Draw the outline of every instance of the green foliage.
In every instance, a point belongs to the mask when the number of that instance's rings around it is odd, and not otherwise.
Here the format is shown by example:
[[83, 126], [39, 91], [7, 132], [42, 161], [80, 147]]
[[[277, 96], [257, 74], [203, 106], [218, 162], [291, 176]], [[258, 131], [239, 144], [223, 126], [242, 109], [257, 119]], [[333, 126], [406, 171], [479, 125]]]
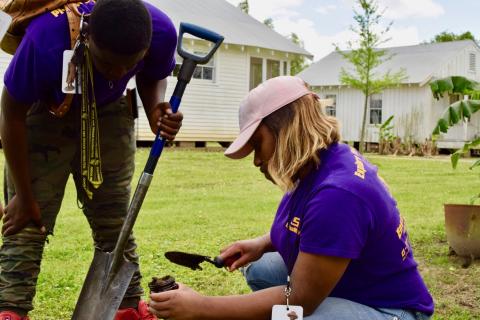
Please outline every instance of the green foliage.
[[363, 92], [365, 96], [360, 146], [360, 152], [364, 151], [364, 142], [366, 122], [366, 114], [368, 107], [368, 99], [373, 94], [379, 93], [390, 87], [397, 85], [407, 78], [404, 70], [399, 70], [395, 72], [389, 71], [382, 75], [378, 75], [374, 70], [393, 57], [387, 54], [386, 50], [377, 48], [389, 39], [383, 39], [391, 27], [391, 23], [385, 28], [377, 32], [381, 22], [382, 14], [378, 12], [378, 3], [374, 0], [357, 0], [362, 10], [361, 12], [354, 11], [354, 19], [357, 26], [351, 26], [351, 30], [358, 35], [359, 40], [355, 42], [348, 42], [348, 51], [341, 50], [338, 45], [335, 45], [337, 52], [354, 67], [354, 72], [348, 71], [343, 67], [340, 74], [340, 82], [344, 85], [350, 86]]
[[[455, 102], [446, 108], [438, 122], [432, 133], [435, 137], [442, 133], [447, 133], [449, 129], [458, 123], [470, 119], [474, 113], [480, 110], [480, 86], [478, 82], [461, 76], [455, 76], [431, 81], [430, 85], [433, 95], [436, 99], [440, 99], [445, 94], [455, 94], [461, 97], [468, 97], [466, 99]], [[451, 156], [451, 165], [455, 169], [461, 156], [472, 149], [480, 147], [480, 137], [465, 143], [463, 147], [455, 151]], [[470, 170], [480, 165], [480, 160], [471, 165]], [[471, 204], [480, 197], [480, 193], [471, 198]], [[476, 98], [476, 100], [470, 99], [471, 97]]]
[[[437, 100], [444, 96], [444, 94], [458, 95], [461, 100], [453, 103], [444, 111], [436, 126], [433, 131], [433, 135], [437, 135], [441, 133], [446, 133], [449, 128], [466, 119], [470, 119], [472, 115], [480, 109], [480, 88], [480, 84], [473, 80], [460, 76], [446, 77], [448, 78], [437, 79], [430, 82], [430, 87], [433, 95]], [[463, 96], [468, 96], [470, 99], [463, 100]]]
[[248, 0], [244, 0], [242, 1], [238, 4], [238, 8], [240, 8], [244, 13], [249, 14], [249, 5]]
[[466, 39], [472, 40], [476, 42], [477, 41], [471, 32], [469, 31], [463, 32], [465, 33], [457, 34], [453, 33], [453, 32], [444, 31], [440, 33], [434, 36], [434, 37], [430, 42], [432, 43], [447, 42], [463, 40], [468, 40]]
[[385, 141], [389, 142], [393, 141], [396, 137], [394, 133], [393, 134], [394, 125], [390, 123], [394, 120], [394, 115], [391, 115], [385, 122], [379, 126], [379, 140], [381, 141]]
[[[291, 64], [290, 71], [291, 75], [295, 75], [299, 73], [305, 69], [308, 65], [304, 56], [300, 55], [296, 55], [294, 59], [291, 60]], [[304, 48], [304, 43], [297, 34], [292, 32], [289, 37], [290, 40], [297, 45], [303, 48]]]
[[272, 18], [268, 18], [263, 21], [263, 23], [271, 29], [274, 30], [274, 25], [273, 20]]

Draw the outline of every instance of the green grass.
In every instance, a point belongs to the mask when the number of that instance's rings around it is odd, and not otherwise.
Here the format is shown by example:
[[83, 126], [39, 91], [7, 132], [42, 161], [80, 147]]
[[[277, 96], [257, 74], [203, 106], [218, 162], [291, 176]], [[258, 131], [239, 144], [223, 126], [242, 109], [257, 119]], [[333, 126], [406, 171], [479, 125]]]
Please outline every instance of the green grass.
[[[152, 276], [174, 275], [178, 281], [189, 285], [202, 293], [214, 295], [232, 294], [249, 292], [239, 273], [229, 273], [204, 263], [204, 271], [194, 271], [171, 264], [163, 256], [164, 251], [179, 250], [213, 256], [217, 254], [220, 248], [236, 240], [264, 234], [269, 228], [281, 195], [280, 191], [265, 179], [253, 166], [251, 157], [238, 161], [228, 160], [219, 152], [167, 149], [160, 160], [153, 180], [134, 229], [138, 245], [144, 288]], [[457, 170], [452, 170], [447, 158], [436, 159], [404, 158], [369, 156], [370, 160], [379, 167], [380, 173], [388, 183], [405, 218], [420, 269], [436, 301], [437, 311], [434, 319], [480, 319], [480, 264], [477, 259], [468, 269], [463, 269], [458, 258], [447, 256], [448, 250], [444, 229], [443, 203], [467, 203], [471, 195], [479, 191], [480, 183], [478, 173], [468, 171], [468, 161], [463, 161]], [[36, 309], [31, 313], [32, 319], [70, 319], [74, 306], [93, 255], [92, 242], [88, 225], [81, 211], [77, 208], [75, 188], [70, 180], [55, 231], [46, 247], [34, 304]], [[139, 149], [137, 156], [137, 170], [134, 180], [135, 186], [148, 156], [148, 149]]]

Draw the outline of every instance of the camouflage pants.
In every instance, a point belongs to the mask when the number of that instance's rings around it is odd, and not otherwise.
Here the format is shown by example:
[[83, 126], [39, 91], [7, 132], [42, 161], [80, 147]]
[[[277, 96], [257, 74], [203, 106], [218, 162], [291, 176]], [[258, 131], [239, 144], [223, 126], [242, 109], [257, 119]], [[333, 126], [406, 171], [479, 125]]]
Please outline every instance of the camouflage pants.
[[[130, 185], [134, 169], [135, 145], [133, 119], [125, 99], [122, 98], [115, 102], [98, 108], [102, 169], [104, 182], [94, 193], [92, 201], [87, 198], [82, 188], [80, 176], [80, 160], [79, 139], [80, 115], [78, 109], [73, 107], [64, 118], [60, 119], [50, 114], [45, 106], [39, 104], [33, 105], [27, 116], [28, 143], [32, 189], [41, 211], [42, 219], [48, 234], [52, 234], [64, 194], [66, 182], [71, 173], [75, 182], [78, 198], [83, 205], [83, 211], [90, 225], [95, 246], [108, 252], [113, 249], [128, 208], [130, 193]], [[0, 309], [9, 309], [29, 311], [33, 309], [32, 304], [46, 237], [31, 224], [13, 236], [3, 237], [3, 243], [0, 249]], [[138, 270], [134, 275], [124, 298], [139, 298], [143, 293], [140, 283], [141, 276]], [[126, 249], [126, 255], [129, 260], [138, 263], [138, 257], [135, 252], [136, 245], [132, 234]], [[14, 193], [13, 185], [7, 175], [8, 196], [10, 200]]]

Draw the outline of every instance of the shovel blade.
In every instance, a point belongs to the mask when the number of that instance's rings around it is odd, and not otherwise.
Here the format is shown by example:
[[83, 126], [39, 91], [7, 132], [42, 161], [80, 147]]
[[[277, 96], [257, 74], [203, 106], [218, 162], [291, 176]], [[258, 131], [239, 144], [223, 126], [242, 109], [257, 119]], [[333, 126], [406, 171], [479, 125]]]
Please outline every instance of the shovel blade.
[[117, 271], [111, 270], [113, 253], [107, 253], [100, 250], [96, 249], [95, 254], [83, 286], [73, 314], [72, 320], [113, 320], [131, 280], [134, 273], [138, 268], [138, 265], [125, 259], [120, 265]]

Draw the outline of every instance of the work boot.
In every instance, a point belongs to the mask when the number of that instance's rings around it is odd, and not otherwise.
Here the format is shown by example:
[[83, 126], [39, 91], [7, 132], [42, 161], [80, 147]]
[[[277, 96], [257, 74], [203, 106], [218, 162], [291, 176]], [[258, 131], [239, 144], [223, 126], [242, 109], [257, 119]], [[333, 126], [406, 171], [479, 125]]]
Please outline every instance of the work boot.
[[[144, 300], [140, 300], [137, 309], [133, 308], [127, 308], [118, 310], [115, 317], [115, 320], [157, 320], [157, 317], [151, 314], [148, 309], [148, 306]], [[1, 317], [0, 320], [4, 320]], [[11, 320], [15, 320], [17, 319], [13, 319]]]
[[0, 313], [0, 320], [29, 320], [29, 318], [27, 317], [22, 317], [16, 313], [11, 311], [3, 311], [1, 312]]

